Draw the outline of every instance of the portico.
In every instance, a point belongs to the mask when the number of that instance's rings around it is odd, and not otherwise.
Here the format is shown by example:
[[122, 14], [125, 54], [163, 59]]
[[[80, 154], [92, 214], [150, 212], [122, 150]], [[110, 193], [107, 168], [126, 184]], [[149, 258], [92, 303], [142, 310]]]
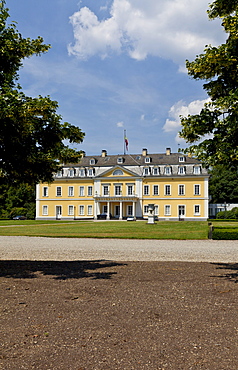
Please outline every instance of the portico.
[[96, 219], [98, 214], [103, 213], [107, 213], [107, 219], [110, 219], [110, 215], [111, 213], [112, 217], [117, 218], [121, 220], [126, 217], [136, 217], [136, 204], [139, 198], [138, 197], [134, 195], [128, 196], [124, 196], [118, 195], [120, 196], [96, 196], [94, 197], [95, 203], [95, 211], [94, 218]]

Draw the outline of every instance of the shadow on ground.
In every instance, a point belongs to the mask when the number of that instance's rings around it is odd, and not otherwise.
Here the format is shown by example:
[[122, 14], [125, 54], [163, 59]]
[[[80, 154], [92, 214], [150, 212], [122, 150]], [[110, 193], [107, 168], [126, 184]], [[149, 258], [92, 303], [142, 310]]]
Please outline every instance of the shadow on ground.
[[71, 279], [89, 278], [98, 279], [111, 279], [112, 275], [116, 275], [116, 272], [101, 271], [102, 269], [106, 269], [117, 266], [122, 266], [126, 264], [102, 260], [88, 261], [31, 261], [27, 260], [23, 261], [15, 260], [0, 261], [0, 277], [19, 278], [37, 278], [37, 275], [40, 273], [44, 275], [50, 275], [54, 276], [54, 279], [62, 280]]
[[230, 272], [226, 273], [223, 275], [216, 276], [216, 277], [223, 278], [228, 278], [226, 279], [236, 282], [234, 283], [238, 283], [238, 263], [211, 263], [216, 266], [217, 266], [216, 269], [223, 270], [231, 270]]

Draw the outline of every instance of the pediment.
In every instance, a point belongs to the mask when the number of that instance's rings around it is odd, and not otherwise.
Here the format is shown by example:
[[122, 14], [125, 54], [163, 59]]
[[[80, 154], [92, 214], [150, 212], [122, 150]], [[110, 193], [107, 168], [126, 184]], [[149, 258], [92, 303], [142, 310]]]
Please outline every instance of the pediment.
[[116, 166], [114, 167], [109, 169], [102, 173], [101, 173], [100, 177], [113, 178], [134, 177], [138, 177], [138, 174], [134, 173], [134, 172], [124, 168], [123, 166]]

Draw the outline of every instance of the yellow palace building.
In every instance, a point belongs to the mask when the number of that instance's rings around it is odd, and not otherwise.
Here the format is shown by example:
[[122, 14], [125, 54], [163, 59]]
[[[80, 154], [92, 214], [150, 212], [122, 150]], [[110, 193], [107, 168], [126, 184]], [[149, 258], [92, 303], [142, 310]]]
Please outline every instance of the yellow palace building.
[[43, 183], [37, 185], [36, 200], [36, 220], [47, 220], [61, 219], [65, 220], [82, 219], [97, 219], [100, 215], [104, 214], [106, 218], [123, 219], [146, 219], [148, 215], [148, 204], [154, 204], [154, 211], [159, 220], [208, 220], [208, 203], [209, 199], [208, 190], [208, 173], [202, 166], [201, 162], [194, 158], [180, 153], [172, 153], [169, 147], [165, 153], [149, 154], [147, 149], [143, 149], [141, 154], [109, 155], [106, 150], [102, 150], [101, 156], [83, 156], [78, 164], [65, 164], [59, 172], [54, 175], [54, 180], [51, 184]]

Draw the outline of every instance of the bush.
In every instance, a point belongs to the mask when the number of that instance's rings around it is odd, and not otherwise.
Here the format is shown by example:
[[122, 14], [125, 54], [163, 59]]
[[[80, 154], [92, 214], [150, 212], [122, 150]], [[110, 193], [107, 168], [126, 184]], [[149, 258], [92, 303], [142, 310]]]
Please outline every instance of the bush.
[[233, 209], [229, 211], [222, 211], [217, 213], [216, 218], [219, 219], [238, 219], [238, 207], [233, 207], [235, 208], [231, 208]]
[[234, 229], [222, 229], [214, 228], [213, 234], [212, 235], [212, 239], [217, 240], [238, 240], [238, 230]]

